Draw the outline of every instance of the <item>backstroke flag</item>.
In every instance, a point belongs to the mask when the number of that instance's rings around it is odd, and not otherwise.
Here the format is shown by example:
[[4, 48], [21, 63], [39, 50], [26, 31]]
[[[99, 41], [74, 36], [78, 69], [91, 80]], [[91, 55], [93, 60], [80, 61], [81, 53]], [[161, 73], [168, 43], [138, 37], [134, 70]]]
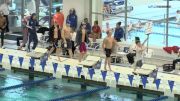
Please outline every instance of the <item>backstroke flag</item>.
[[82, 71], [82, 67], [77, 67], [78, 78], [79, 77], [80, 77]]
[[128, 75], [128, 78], [131, 86], [132, 86], [134, 75]]
[[3, 55], [4, 54], [0, 54], [0, 63], [2, 63]]
[[171, 92], [173, 91], [174, 83], [174, 81], [168, 80], [168, 82]]
[[58, 65], [58, 63], [53, 63], [54, 73], [56, 73]]
[[141, 76], [142, 81], [144, 89], [145, 87], [146, 89], [147, 77], [147, 76]]
[[160, 79], [156, 79], [155, 82], [157, 90], [159, 89], [160, 82], [161, 80]]
[[120, 77], [120, 73], [116, 73], [116, 71], [114, 74], [116, 82], [117, 84], [118, 82]]
[[92, 80], [94, 72], [94, 69], [93, 68], [89, 68], [89, 73], [91, 80]]
[[46, 64], [46, 60], [41, 60], [40, 66], [41, 64], [42, 68], [43, 73], [44, 72]]
[[9, 55], [9, 59], [10, 65], [12, 65], [13, 57], [13, 55]]
[[67, 77], [69, 75], [70, 65], [64, 65], [64, 66], [66, 73]]
[[101, 71], [101, 74], [103, 78], [103, 81], [105, 81], [107, 73], [107, 71]]
[[30, 59], [30, 64], [31, 68], [34, 68], [35, 63], [35, 59], [33, 58]]
[[24, 58], [23, 57], [19, 57], [19, 60], [20, 66], [21, 68], [24, 60]]

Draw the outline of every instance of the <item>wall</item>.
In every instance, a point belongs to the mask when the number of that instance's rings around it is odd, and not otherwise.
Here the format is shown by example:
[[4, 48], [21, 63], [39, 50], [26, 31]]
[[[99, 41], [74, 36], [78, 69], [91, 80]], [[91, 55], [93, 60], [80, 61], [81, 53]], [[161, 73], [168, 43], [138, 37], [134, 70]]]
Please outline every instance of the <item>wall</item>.
[[90, 14], [89, 16], [91, 10], [90, 9], [90, 0], [63, 0], [63, 12], [66, 20], [67, 15], [69, 14], [69, 10], [72, 8], [75, 8], [76, 10], [76, 11], [78, 18], [78, 26], [79, 26], [81, 22], [82, 22], [85, 17], [89, 18]]

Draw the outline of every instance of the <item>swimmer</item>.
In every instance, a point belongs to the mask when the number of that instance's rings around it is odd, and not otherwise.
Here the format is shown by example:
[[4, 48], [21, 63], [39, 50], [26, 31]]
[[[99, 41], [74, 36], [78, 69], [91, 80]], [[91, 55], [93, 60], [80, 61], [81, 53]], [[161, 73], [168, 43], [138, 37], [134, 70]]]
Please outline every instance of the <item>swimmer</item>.
[[105, 33], [107, 33], [107, 37], [105, 38], [104, 38], [102, 46], [104, 51], [105, 51], [106, 58], [105, 59], [105, 64], [104, 69], [107, 70], [106, 65], [108, 64], [110, 71], [112, 71], [111, 66], [110, 62], [111, 64], [111, 54], [113, 49], [113, 45], [114, 46], [116, 42], [114, 38], [112, 36], [112, 30], [110, 30]]
[[70, 58], [72, 58], [72, 41], [71, 43], [72, 39], [71, 32], [70, 24], [67, 23], [63, 28], [62, 31], [62, 37], [64, 44], [64, 48], [67, 48]]

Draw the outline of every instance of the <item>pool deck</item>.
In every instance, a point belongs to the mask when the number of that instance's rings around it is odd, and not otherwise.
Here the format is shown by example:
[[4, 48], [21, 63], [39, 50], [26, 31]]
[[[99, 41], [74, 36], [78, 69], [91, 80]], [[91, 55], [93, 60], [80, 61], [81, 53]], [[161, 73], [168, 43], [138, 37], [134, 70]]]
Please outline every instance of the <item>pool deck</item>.
[[[35, 60], [34, 71], [44, 73], [52, 74], [54, 77], [59, 78], [67, 78], [82, 79], [81, 76], [83, 76], [86, 82], [87, 81], [91, 81], [95, 82], [100, 83], [107, 86], [120, 88], [123, 87], [128, 87], [133, 88], [150, 91], [159, 92], [159, 94], [165, 93], [164, 94], [169, 96], [180, 95], [180, 89], [179, 91], [180, 85], [180, 76], [178, 75], [169, 74], [165, 73], [159, 73], [158, 71], [157, 78], [157, 79], [161, 79], [160, 85], [158, 91], [154, 82], [154, 78], [150, 77], [147, 78], [148, 83], [146, 83], [146, 88], [142, 88], [142, 81], [141, 76], [149, 76], [149, 74], [157, 68], [152, 65], [147, 65], [140, 69], [136, 69], [136, 73], [140, 75], [135, 75], [133, 74], [134, 70], [133, 68], [124, 67], [120, 66], [111, 66], [112, 70], [112, 71], [108, 71], [107, 72], [106, 78], [104, 81], [101, 73], [104, 71], [104, 65], [102, 64], [100, 69], [94, 69], [95, 74], [94, 72], [92, 79], [90, 76], [89, 70], [93, 68], [86, 68], [77, 61], [79, 60], [74, 59], [70, 59], [61, 57], [62, 61], [62, 62], [57, 61], [57, 57], [51, 56], [51, 59], [47, 59], [46, 66], [45, 65], [44, 72], [40, 64], [40, 60]], [[0, 49], [0, 54], [3, 54], [3, 58], [1, 64], [3, 68], [8, 69], [15, 69], [13, 68], [20, 69], [29, 70], [30, 65], [29, 64], [29, 59], [32, 57], [27, 56], [27, 53], [23, 51], [14, 50], [8, 49]], [[171, 91], [168, 84], [168, 80], [174, 81], [175, 82], [173, 91], [171, 93]], [[134, 76], [132, 84], [132, 86], [129, 82], [128, 75], [132, 75]], [[21, 68], [19, 61], [19, 57], [24, 57], [24, 61]], [[69, 72], [68, 76], [64, 67], [65, 65], [69, 65], [70, 67]], [[80, 77], [78, 76], [77, 69], [78, 67], [82, 67], [82, 69]], [[13, 59], [12, 64], [10, 64], [9, 59], [9, 55], [14, 55]], [[56, 72], [55, 71], [53, 67], [53, 63], [57, 63], [58, 65]], [[115, 74], [119, 74], [119, 78], [118, 83], [116, 80], [114, 76]], [[117, 73], [111, 72], [113, 71], [114, 71]]]

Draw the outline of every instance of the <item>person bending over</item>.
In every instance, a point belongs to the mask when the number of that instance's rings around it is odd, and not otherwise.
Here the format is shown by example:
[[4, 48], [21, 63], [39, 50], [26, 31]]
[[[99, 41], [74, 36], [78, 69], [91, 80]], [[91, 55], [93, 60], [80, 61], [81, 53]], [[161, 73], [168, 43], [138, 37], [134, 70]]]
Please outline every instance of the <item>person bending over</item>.
[[1, 47], [3, 47], [4, 43], [4, 35], [5, 29], [7, 24], [6, 19], [4, 16], [3, 12], [1, 10], [0, 13], [0, 26], [1, 40]]
[[71, 31], [70, 24], [67, 23], [63, 28], [62, 31], [62, 37], [64, 44], [64, 48], [67, 48], [70, 58], [72, 58], [72, 44], [71, 39], [72, 41]]
[[53, 46], [50, 50], [48, 54], [49, 59], [50, 58], [50, 54], [54, 51], [55, 48], [56, 50], [56, 54], [58, 58], [59, 61], [61, 61], [60, 56], [61, 42], [62, 41], [61, 38], [61, 32], [59, 28], [59, 24], [58, 26], [57, 22], [54, 22], [53, 33]]
[[140, 40], [137, 40], [136, 43], [135, 49], [136, 53], [136, 57], [134, 65], [136, 65], [134, 67], [134, 71], [135, 71], [137, 67], [142, 67], [143, 63], [143, 52], [144, 52], [146, 48], [145, 49], [144, 45], [147, 40], [147, 39], [141, 44]]
[[112, 30], [110, 30], [105, 33], [107, 33], [107, 37], [105, 38], [104, 38], [102, 46], [104, 51], [105, 51], [106, 58], [105, 59], [105, 64], [104, 69], [107, 70], [106, 65], [107, 67], [107, 63], [111, 72], [112, 71], [111, 66], [110, 62], [111, 64], [111, 55], [113, 47], [114, 46], [116, 42], [114, 38], [112, 36]]

